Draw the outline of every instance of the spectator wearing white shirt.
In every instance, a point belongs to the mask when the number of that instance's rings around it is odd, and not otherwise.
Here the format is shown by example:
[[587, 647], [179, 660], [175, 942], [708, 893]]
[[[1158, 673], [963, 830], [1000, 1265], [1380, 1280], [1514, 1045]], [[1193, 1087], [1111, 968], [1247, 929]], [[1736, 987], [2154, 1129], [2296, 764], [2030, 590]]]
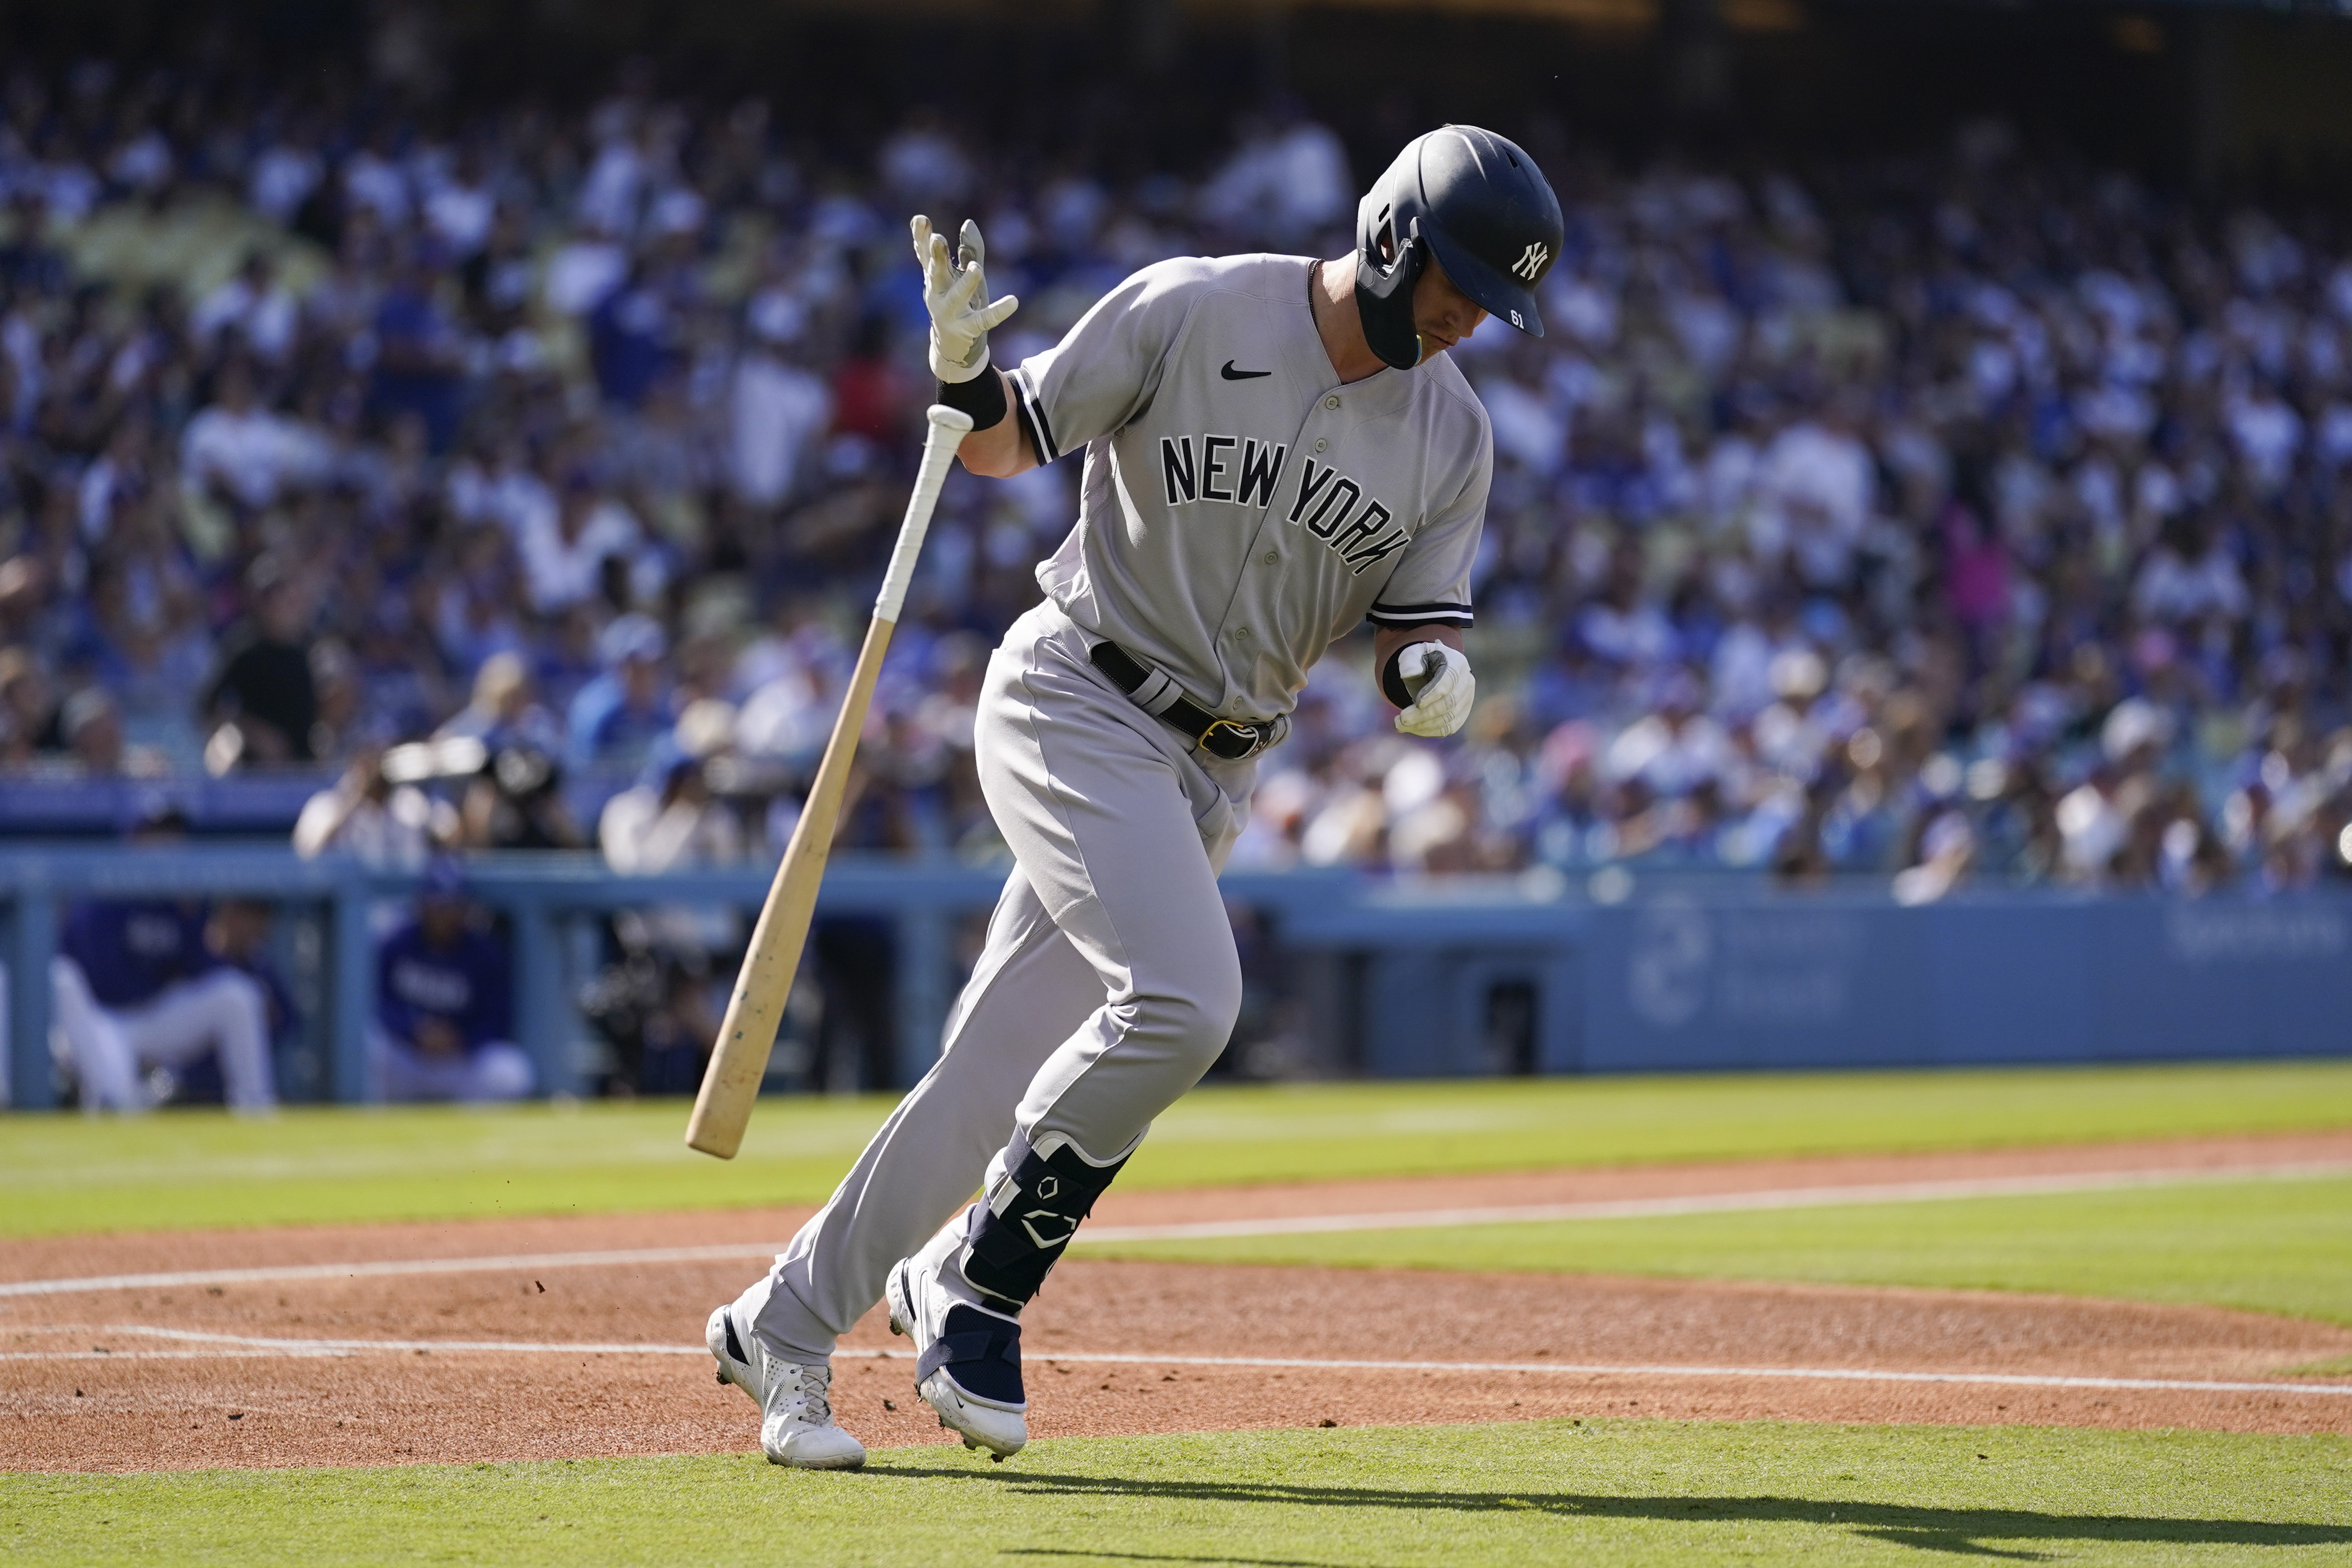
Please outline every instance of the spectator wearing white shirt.
[[1654, 668], [1676, 657], [1681, 643], [1674, 626], [1654, 597], [1644, 592], [1643, 557], [1637, 545], [1621, 544], [1609, 565], [1609, 576], [1599, 595], [1584, 610], [1577, 621], [1577, 634], [1586, 648], [1609, 664], [1634, 671]]
[[551, 522], [559, 504], [554, 488], [533, 468], [527, 445], [519, 437], [508, 437], [498, 444], [485, 461], [469, 458], [452, 465], [447, 480], [448, 500], [455, 513], [468, 522], [493, 522], [517, 542], [542, 521]]
[[[649, 875], [699, 867], [732, 865], [742, 858], [741, 832], [732, 815], [710, 795], [700, 759], [681, 754], [663, 767], [659, 779], [619, 793], [607, 805], [599, 820], [599, 845], [611, 868], [626, 875]], [[680, 926], [687, 931], [696, 931], [702, 922], [700, 911], [685, 910]]]
[[297, 300], [278, 278], [275, 261], [268, 252], [257, 249], [249, 253], [238, 273], [198, 301], [189, 321], [199, 340], [211, 347], [225, 332], [234, 331], [246, 347], [270, 363], [283, 363], [294, 348], [300, 319]]
[[629, 251], [614, 238], [615, 231], [585, 222], [581, 228], [549, 258], [541, 291], [547, 308], [563, 316], [587, 316], [629, 277]]
[[218, 400], [191, 419], [184, 435], [181, 464], [183, 483], [200, 491], [214, 490], [247, 508], [261, 510], [274, 503], [283, 490], [324, 479], [332, 453], [321, 434], [295, 419], [274, 413], [257, 405], [251, 368], [241, 361], [231, 361], [220, 373]]
[[314, 148], [289, 139], [280, 139], [256, 157], [248, 172], [247, 189], [248, 203], [279, 227], [291, 227], [297, 214], [321, 183], [323, 163]]
[[628, 237], [635, 232], [643, 193], [648, 178], [648, 161], [633, 121], [616, 126], [617, 132], [603, 141], [581, 185], [577, 204], [578, 216], [585, 226], [608, 236]]
[[836, 705], [833, 665], [838, 650], [831, 646], [810, 647], [821, 638], [829, 646], [822, 623], [814, 620], [790, 636], [768, 636], [750, 645], [739, 658], [734, 678], [744, 697], [734, 731], [737, 746], [745, 754], [810, 763], [820, 753], [828, 738]]
[[2242, 395], [2230, 400], [2225, 412], [2231, 437], [2243, 458], [2260, 493], [2273, 496], [2284, 483], [2304, 439], [2304, 422], [2296, 411], [2270, 386], [2258, 381]]
[[1344, 147], [1331, 130], [1298, 114], [1295, 106], [1285, 104], [1265, 119], [1244, 122], [1240, 146], [1201, 191], [1202, 211], [1215, 223], [1236, 233], [1283, 246], [1304, 244], [1342, 220], [1356, 199]]
[[487, 245], [497, 212], [497, 202], [478, 152], [470, 146], [460, 152], [454, 171], [432, 184], [424, 202], [424, 216], [430, 231], [444, 244], [452, 258], [462, 262], [480, 253]]
[[1750, 533], [1759, 558], [1791, 556], [1808, 583], [1825, 586], [1842, 584], [1850, 573], [1853, 555], [1869, 519], [1874, 481], [1870, 455], [1843, 418], [1801, 421], [1782, 431], [1764, 451], [1756, 478], [1756, 501]]
[[972, 167], [955, 137], [948, 132], [936, 111], [921, 108], [883, 144], [877, 163], [891, 193], [916, 208], [964, 200], [972, 184]]
[[1782, 653], [1805, 647], [1788, 604], [1777, 603], [1768, 606], [1762, 615], [1741, 616], [1719, 636], [1710, 656], [1709, 671], [1715, 710], [1727, 721], [1744, 723], [1776, 700], [1772, 666]]
[[169, 186], [176, 172], [176, 162], [170, 144], [148, 121], [144, 112], [137, 114], [108, 160], [106, 167], [109, 179], [119, 187], [152, 200]]
[[[710, 761], [731, 749], [734, 710], [720, 700], [704, 699], [688, 706], [644, 782], [612, 797], [598, 821], [598, 844], [611, 868], [623, 875], [646, 875], [737, 864], [746, 852], [741, 826], [731, 808], [713, 794], [706, 769]], [[741, 941], [741, 915], [728, 907], [672, 905], [648, 911], [646, 932], [660, 945], [679, 952], [723, 952]]]
[[1826, 663], [1811, 647], [1795, 647], [1775, 654], [1770, 666], [1770, 679], [1777, 700], [1758, 715], [1753, 731], [1758, 756], [1779, 773], [1809, 784], [1817, 773], [1832, 741], [1816, 705], [1827, 685]]
[[633, 556], [643, 539], [636, 519], [584, 471], [567, 475], [556, 508], [534, 514], [517, 542], [532, 608], [541, 614], [552, 613], [597, 595], [602, 586], [605, 561]]
[[1948, 809], [1931, 820], [1921, 837], [1917, 862], [1895, 875], [1892, 886], [1894, 901], [1907, 908], [1930, 903], [1944, 897], [1965, 879], [1977, 852], [1976, 834], [1964, 813]]
[[383, 748], [370, 745], [357, 752], [335, 784], [309, 797], [298, 816], [292, 837], [293, 848], [306, 859], [331, 852], [348, 853], [373, 870], [419, 870], [425, 865], [433, 842], [433, 802], [415, 784], [394, 785], [384, 774]]
[[1658, 697], [1656, 710], [1622, 730], [1604, 752], [1603, 768], [1612, 782], [1638, 778], [1660, 797], [1675, 800], [1706, 785], [1721, 786], [1735, 763], [1726, 731], [1716, 721], [1699, 710], [1703, 695], [1698, 681], [1686, 671], [1676, 671], [1667, 679]]
[[1517, 376], [1500, 375], [1486, 378], [1478, 384], [1481, 399], [1487, 410], [1496, 454], [1520, 464], [1532, 474], [1548, 481], [1559, 473], [1567, 450], [1570, 425], [1542, 389]]
[[1753, 499], [1761, 455], [1753, 430], [1753, 416], [1745, 413], [1734, 427], [1717, 436], [1698, 468], [1698, 487], [1701, 508], [1712, 528], [1719, 533], [1747, 532], [1748, 513]]
[[793, 350], [804, 331], [805, 309], [781, 287], [755, 293], [745, 312], [753, 342], [738, 360], [730, 392], [730, 437], [729, 473], [737, 495], [762, 508], [776, 505], [793, 491], [809, 446], [832, 420], [833, 398], [824, 381], [801, 363]]
[[374, 215], [386, 228], [396, 232], [407, 226], [413, 208], [413, 195], [407, 177], [392, 148], [391, 132], [379, 125], [363, 146], [347, 159], [341, 173], [346, 207], [364, 209]]
[[2161, 541], [2148, 555], [2133, 583], [2131, 607], [2145, 619], [2172, 624], [2198, 621], [2215, 616], [2233, 621], [2242, 618], [2249, 607], [2249, 594], [2242, 574], [2225, 542], [2194, 520], [2182, 519], [2168, 526]]

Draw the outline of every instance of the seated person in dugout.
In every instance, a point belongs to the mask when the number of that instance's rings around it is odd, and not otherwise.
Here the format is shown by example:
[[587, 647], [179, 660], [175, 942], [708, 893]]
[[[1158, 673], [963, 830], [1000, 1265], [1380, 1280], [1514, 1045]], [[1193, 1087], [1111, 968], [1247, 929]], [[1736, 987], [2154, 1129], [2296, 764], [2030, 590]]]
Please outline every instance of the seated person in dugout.
[[413, 920], [391, 934], [379, 952], [375, 1016], [369, 1031], [375, 1097], [391, 1100], [436, 1100], [472, 1102], [516, 1100], [530, 1094], [536, 1079], [531, 1059], [513, 1042], [511, 964], [502, 944], [478, 921], [457, 867], [442, 861], [428, 869]]
[[[170, 1074], [217, 1051], [226, 1102], [236, 1111], [268, 1111], [278, 1100], [269, 1041], [270, 998], [261, 980], [215, 954], [207, 942], [205, 904], [194, 899], [88, 900], [68, 910], [52, 975], [56, 1023], [77, 1079], [84, 1110], [140, 1110], [158, 1103], [149, 1073], [168, 1085]], [[171, 844], [185, 836], [185, 817], [167, 805], [144, 816], [129, 836], [132, 844]]]

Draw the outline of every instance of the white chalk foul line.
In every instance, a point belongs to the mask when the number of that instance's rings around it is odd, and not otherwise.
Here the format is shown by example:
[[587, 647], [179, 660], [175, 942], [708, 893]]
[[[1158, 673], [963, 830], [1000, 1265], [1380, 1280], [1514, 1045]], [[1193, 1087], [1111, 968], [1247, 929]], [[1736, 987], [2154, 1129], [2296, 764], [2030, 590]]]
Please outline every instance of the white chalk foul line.
[[[2007, 1196], [2032, 1196], [2224, 1182], [2307, 1179], [2352, 1173], [2352, 1161], [2181, 1170], [2165, 1169], [1810, 1187], [1559, 1204], [1251, 1218], [1148, 1226], [1097, 1226], [1080, 1233], [1073, 1246], [1099, 1245], [1718, 1214]], [[487, 1272], [638, 1267], [727, 1261], [776, 1255], [782, 1244], [765, 1242], [695, 1247], [298, 1265], [146, 1273], [0, 1282], [0, 1298], [122, 1290]]]
[[[1841, 1368], [1762, 1367], [1635, 1363], [1517, 1363], [1190, 1355], [1038, 1350], [1028, 1358], [1033, 1363], [1245, 1369], [1550, 1374], [1988, 1385], [2082, 1390], [2200, 1393], [2262, 1393], [2352, 1398], [2352, 1384], [2137, 1378], [1962, 1372], [1913, 1372]], [[0, 1361], [251, 1359], [257, 1356], [339, 1357], [368, 1353], [438, 1353], [709, 1356], [704, 1346], [628, 1343], [523, 1342], [280, 1339], [112, 1324], [100, 1331], [112, 1336], [141, 1335], [203, 1345], [207, 1349], [168, 1352], [8, 1352]], [[912, 1360], [906, 1352], [836, 1350], [836, 1359]]]
[[774, 1255], [782, 1250], [782, 1243], [747, 1243], [697, 1247], [257, 1267], [0, 1282], [0, 1298], [131, 1289], [184, 1288], [534, 1269], [617, 1268], [723, 1261]]

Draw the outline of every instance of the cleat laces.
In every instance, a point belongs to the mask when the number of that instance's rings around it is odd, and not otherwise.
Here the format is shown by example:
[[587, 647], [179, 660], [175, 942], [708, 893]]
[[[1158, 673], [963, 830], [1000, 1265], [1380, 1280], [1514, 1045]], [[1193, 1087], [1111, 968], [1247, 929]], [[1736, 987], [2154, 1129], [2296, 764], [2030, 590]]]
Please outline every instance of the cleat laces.
[[795, 1373], [796, 1388], [795, 1393], [800, 1404], [802, 1418], [814, 1425], [830, 1425], [832, 1420], [827, 1394], [827, 1381], [811, 1368], [798, 1367]]

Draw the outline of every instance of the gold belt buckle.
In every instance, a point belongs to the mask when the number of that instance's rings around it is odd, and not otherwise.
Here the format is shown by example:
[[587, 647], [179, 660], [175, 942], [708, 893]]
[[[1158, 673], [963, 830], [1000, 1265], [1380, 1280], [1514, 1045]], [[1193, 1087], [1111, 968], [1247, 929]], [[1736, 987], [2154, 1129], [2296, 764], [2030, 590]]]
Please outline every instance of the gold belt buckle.
[[1201, 742], [1205, 749], [1210, 739], [1221, 731], [1231, 731], [1234, 735], [1246, 738], [1254, 751], [1263, 739], [1257, 724], [1247, 724], [1223, 718], [1214, 721], [1201, 735]]

